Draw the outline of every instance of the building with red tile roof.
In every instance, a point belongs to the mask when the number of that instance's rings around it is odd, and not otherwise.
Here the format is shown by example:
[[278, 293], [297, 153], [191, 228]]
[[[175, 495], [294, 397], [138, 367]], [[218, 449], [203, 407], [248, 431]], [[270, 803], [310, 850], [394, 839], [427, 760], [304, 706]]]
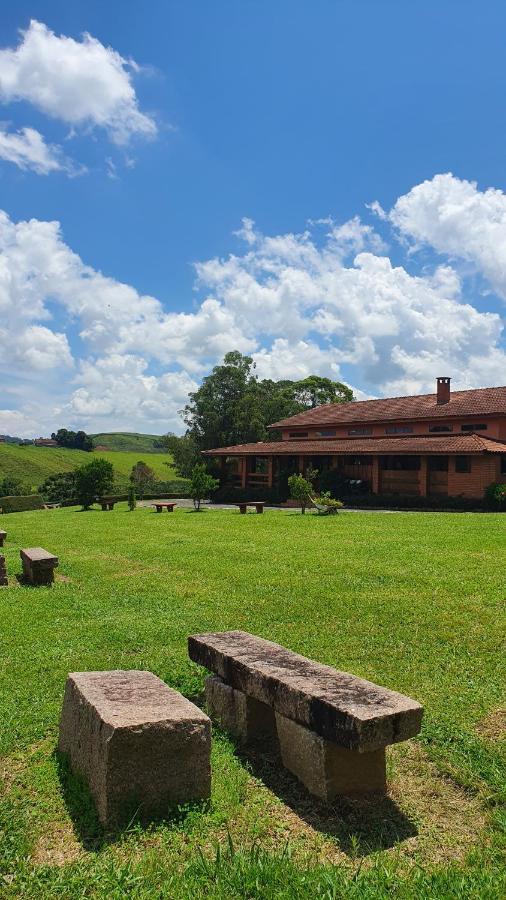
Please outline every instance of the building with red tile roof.
[[333, 404], [318, 407], [272, 424], [269, 430], [281, 433], [281, 439], [212, 449], [204, 452], [205, 456], [221, 459], [223, 479], [243, 489], [277, 489], [283, 494], [288, 475], [294, 472], [305, 473], [310, 467], [321, 472], [334, 468], [349, 480], [365, 482], [372, 493], [414, 496], [443, 496], [481, 498], [490, 482], [506, 482], [506, 387], [489, 388], [451, 392], [450, 377], [440, 377], [434, 394]]

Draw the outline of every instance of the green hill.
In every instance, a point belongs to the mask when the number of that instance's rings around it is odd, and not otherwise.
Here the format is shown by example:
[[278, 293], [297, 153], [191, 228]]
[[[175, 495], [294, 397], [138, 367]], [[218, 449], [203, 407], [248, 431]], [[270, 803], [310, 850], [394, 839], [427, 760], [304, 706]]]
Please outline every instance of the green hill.
[[117, 487], [124, 489], [133, 465], [143, 459], [153, 470], [160, 481], [180, 480], [173, 470], [166, 465], [171, 459], [169, 454], [161, 453], [148, 455], [147, 451], [109, 451], [88, 453], [83, 451], [61, 448], [22, 446], [14, 444], [0, 443], [0, 478], [9, 477], [20, 479], [28, 492], [37, 489], [48, 475], [71, 471], [79, 466], [89, 462], [95, 457], [105, 458], [114, 465]]
[[127, 451], [147, 453], [157, 453], [164, 452], [154, 447], [154, 442], [159, 439], [159, 435], [142, 434], [138, 433], [118, 432], [120, 433], [100, 433], [91, 435], [94, 442], [95, 446], [103, 446], [109, 450], [118, 451]]

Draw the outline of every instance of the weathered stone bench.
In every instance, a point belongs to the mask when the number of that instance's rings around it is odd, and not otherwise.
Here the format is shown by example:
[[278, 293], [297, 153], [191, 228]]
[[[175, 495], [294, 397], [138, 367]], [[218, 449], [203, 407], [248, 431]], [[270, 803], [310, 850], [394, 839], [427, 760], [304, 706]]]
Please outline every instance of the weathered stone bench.
[[283, 764], [316, 796], [329, 800], [339, 795], [361, 794], [386, 791], [386, 746], [412, 737], [420, 731], [423, 709], [417, 702], [401, 694], [303, 657], [274, 643], [240, 631], [196, 635], [189, 638], [189, 656], [194, 661], [217, 674], [206, 681], [206, 696], [210, 714], [242, 741], [248, 741], [262, 735], [277, 735]]
[[60, 725], [58, 750], [68, 755], [71, 769], [86, 780], [95, 802], [100, 821], [106, 826], [115, 827], [131, 820], [136, 814], [143, 820], [164, 815], [174, 805], [209, 798], [211, 779], [210, 757], [211, 735], [210, 720], [200, 709], [152, 673], [145, 671], [72, 672], [67, 679]]
[[22, 561], [23, 575], [26, 581], [33, 585], [48, 585], [53, 583], [54, 579], [54, 571], [59, 562], [58, 557], [42, 548], [38, 547], [34, 548], [20, 549], [20, 556]]
[[174, 502], [158, 502], [160, 503], [155, 503], [151, 504], [156, 508], [156, 513], [162, 513], [163, 509], [166, 508], [168, 512], [173, 512], [174, 508], [177, 504]]
[[253, 501], [249, 502], [240, 502], [236, 504], [239, 508], [241, 514], [246, 514], [248, 506], [256, 508], [257, 515], [263, 513], [265, 503], [258, 501]]
[[102, 511], [113, 510], [116, 502], [118, 502], [115, 499], [107, 497], [102, 497], [99, 501]]
[[0, 555], [0, 586], [8, 586], [8, 581], [6, 565], [5, 557], [2, 555]]
[[7, 532], [3, 530], [0, 530], [0, 547], [3, 547], [5, 542], [7, 538]]

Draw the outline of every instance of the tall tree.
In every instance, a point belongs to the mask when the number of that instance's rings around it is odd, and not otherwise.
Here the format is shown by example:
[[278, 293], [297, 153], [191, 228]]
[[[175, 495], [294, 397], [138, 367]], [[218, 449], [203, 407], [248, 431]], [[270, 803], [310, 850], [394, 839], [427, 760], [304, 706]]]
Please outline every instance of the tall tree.
[[353, 400], [352, 390], [342, 383], [314, 375], [298, 381], [285, 380], [277, 382], [269, 379], [259, 380], [255, 373], [255, 365], [251, 357], [242, 355], [238, 350], [226, 354], [223, 364], [214, 367], [197, 391], [191, 394], [189, 402], [183, 411], [183, 418], [188, 427], [186, 437], [190, 439], [196, 451], [235, 444], [269, 439], [268, 424], [325, 403], [338, 403]]

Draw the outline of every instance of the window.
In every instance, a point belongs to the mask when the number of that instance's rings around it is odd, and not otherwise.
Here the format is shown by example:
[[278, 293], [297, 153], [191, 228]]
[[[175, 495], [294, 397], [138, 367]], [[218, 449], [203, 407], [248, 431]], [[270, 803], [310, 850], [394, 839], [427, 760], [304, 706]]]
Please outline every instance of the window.
[[449, 432], [453, 432], [453, 426], [445, 424], [438, 424], [434, 425], [429, 425], [429, 432], [436, 433]]
[[476, 431], [485, 430], [489, 427], [484, 423], [466, 423], [461, 425], [461, 431], [469, 431], [473, 432]]
[[455, 460], [455, 473], [469, 473], [471, 470], [471, 461], [470, 457], [466, 456], [457, 456]]
[[372, 458], [368, 456], [347, 455], [343, 458], [345, 466], [367, 466], [372, 465]]
[[250, 461], [250, 468], [249, 470], [251, 474], [267, 474], [268, 468], [268, 459], [265, 457], [252, 457]]
[[308, 433], [307, 431], [305, 432], [290, 432], [289, 435], [289, 439], [293, 439], [308, 438]]
[[415, 471], [420, 469], [420, 456], [385, 456], [381, 458], [381, 468], [384, 470], [394, 470]]
[[409, 434], [413, 432], [413, 426], [390, 426], [385, 428], [385, 434]]
[[318, 437], [331, 437], [336, 436], [336, 432], [337, 433], [335, 429], [324, 429], [326, 430], [321, 430], [316, 433]]
[[501, 456], [501, 463], [500, 470], [501, 474], [502, 474], [506, 475], [506, 456]]
[[356, 428], [348, 430], [348, 435], [353, 436], [366, 436], [372, 434], [372, 428], [368, 428], [364, 427], [365, 428]]

